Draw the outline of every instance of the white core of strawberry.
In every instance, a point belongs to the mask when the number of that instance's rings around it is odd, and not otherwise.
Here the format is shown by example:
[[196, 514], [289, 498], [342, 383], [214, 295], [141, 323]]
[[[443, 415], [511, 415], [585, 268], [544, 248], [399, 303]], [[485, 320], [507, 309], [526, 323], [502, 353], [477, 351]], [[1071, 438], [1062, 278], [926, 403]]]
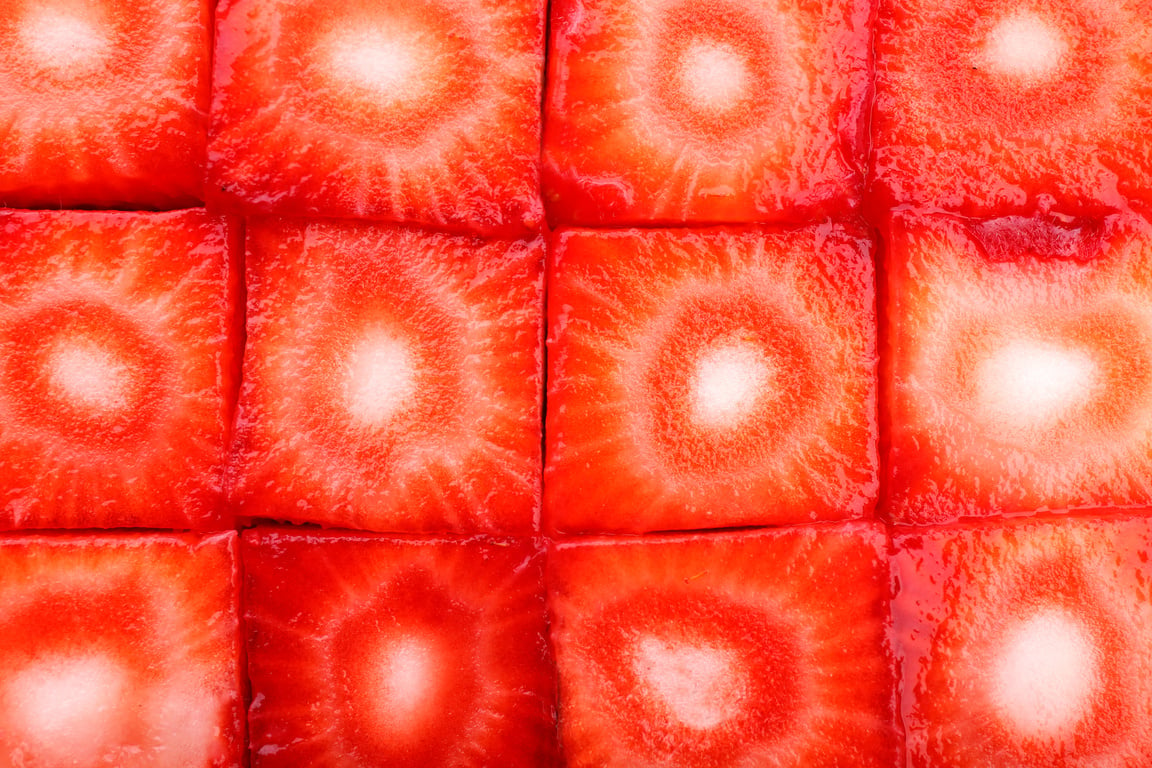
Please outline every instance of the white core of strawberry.
[[977, 57], [977, 64], [987, 68], [998, 74], [1029, 81], [1043, 79], [1055, 73], [1068, 49], [1068, 45], [1059, 29], [1037, 14], [1030, 11], [1019, 11], [1000, 20], [994, 27], [984, 43], [983, 49]]
[[1009, 431], [1051, 428], [1071, 410], [1085, 403], [1092, 397], [1097, 386], [1098, 372], [1096, 363], [1091, 355], [1083, 349], [1066, 347], [1051, 343], [1026, 340], [1014, 340], [1005, 344], [982, 362], [977, 371], [977, 401], [991, 422]]
[[1062, 739], [1070, 735], [1081, 718], [1098, 684], [1098, 653], [1085, 626], [1077, 619], [1063, 610], [1051, 609], [1037, 614], [1015, 629], [1008, 637], [995, 662], [992, 699], [1001, 716], [1027, 738], [1049, 741]]
[[437, 664], [436, 653], [426, 644], [415, 638], [405, 637], [396, 639], [384, 647], [380, 666], [379, 703], [382, 720], [398, 730], [404, 731], [412, 727], [434, 697]]
[[746, 687], [738, 660], [732, 651], [714, 646], [671, 642], [653, 637], [645, 637], [637, 643], [632, 663], [634, 673], [649, 689], [662, 707], [682, 725], [699, 730], [706, 730], [716, 727], [739, 713], [744, 703]]
[[61, 73], [82, 72], [98, 65], [111, 50], [110, 42], [96, 21], [76, 14], [73, 9], [56, 8], [49, 4], [31, 4], [32, 9], [19, 24], [19, 41], [25, 50], [40, 67]]
[[735, 342], [709, 349], [698, 359], [691, 385], [693, 418], [701, 425], [716, 428], [732, 428], [751, 413], [773, 377], [773, 373], [763, 351], [755, 345], [743, 342]]
[[70, 340], [57, 345], [48, 356], [48, 377], [50, 389], [55, 397], [75, 407], [94, 412], [112, 412], [126, 407], [132, 379], [130, 370], [112, 354], [95, 343], [83, 340]]
[[698, 43], [689, 47], [681, 60], [681, 86], [688, 99], [698, 108], [719, 112], [723, 112], [735, 106], [744, 96], [748, 86], [748, 69], [744, 57], [730, 47], [722, 45]]
[[418, 100], [425, 94], [427, 84], [424, 79], [428, 55], [417, 36], [390, 35], [382, 30], [341, 32], [328, 42], [330, 64], [339, 77], [372, 90], [384, 103]]
[[416, 373], [408, 347], [403, 341], [384, 331], [368, 333], [354, 348], [346, 363], [344, 385], [346, 407], [354, 420], [364, 427], [378, 427], [385, 424], [408, 403], [416, 391]]

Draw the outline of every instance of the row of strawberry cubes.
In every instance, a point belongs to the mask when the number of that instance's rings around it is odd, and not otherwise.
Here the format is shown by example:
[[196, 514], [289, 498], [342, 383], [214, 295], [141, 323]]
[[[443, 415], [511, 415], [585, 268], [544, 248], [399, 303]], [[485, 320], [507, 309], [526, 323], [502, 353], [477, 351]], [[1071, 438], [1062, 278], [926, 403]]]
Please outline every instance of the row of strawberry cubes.
[[1044, 209], [1094, 215], [1152, 201], [1152, 164], [1144, 144], [1152, 123], [1151, 0], [1070, 0], [1053, 9], [1001, 0], [985, 5], [959, 0], [837, 0], [821, 3], [713, 0], [653, 3], [646, 0], [559, 0], [552, 5], [545, 106], [539, 107], [546, 69], [544, 0], [368, 0], [344, 4], [311, 0], [130, 0], [84, 4], [63, 0], [12, 0], [0, 26], [0, 145], [0, 204], [15, 207], [180, 207], [200, 204], [246, 213], [386, 219], [491, 233], [541, 226], [546, 204], [554, 224], [799, 221], [849, 213], [867, 199], [881, 208], [908, 202], [977, 215]]

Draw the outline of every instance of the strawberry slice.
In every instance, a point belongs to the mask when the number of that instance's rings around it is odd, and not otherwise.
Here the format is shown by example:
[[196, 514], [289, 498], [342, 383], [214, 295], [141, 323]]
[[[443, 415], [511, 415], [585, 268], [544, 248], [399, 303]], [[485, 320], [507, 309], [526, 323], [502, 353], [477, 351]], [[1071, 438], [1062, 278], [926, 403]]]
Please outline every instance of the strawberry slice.
[[530, 543], [491, 539], [405, 539], [363, 534], [258, 529], [244, 533], [249, 665], [254, 698], [249, 712], [253, 768], [312, 766], [381, 766], [541, 768], [555, 762], [554, 677], [546, 646], [542, 554]]
[[108, 765], [123, 768], [240, 768], [243, 751], [241, 652], [239, 625], [239, 581], [236, 533], [226, 532], [203, 539], [187, 535], [98, 535], [0, 537], [0, 751], [5, 765], [44, 768]]
[[888, 259], [890, 346], [890, 514], [895, 521], [919, 523], [1051, 509], [1147, 505], [1152, 501], [1152, 327], [1152, 227], [1137, 219], [1115, 219], [1076, 227], [1017, 217], [976, 224], [942, 216], [899, 214], [892, 220]]
[[249, 327], [240, 403], [233, 497], [246, 515], [374, 530], [496, 530], [526, 532], [533, 530], [540, 502], [543, 287], [543, 241], [488, 241], [359, 224], [262, 221], [250, 226], [248, 246]]
[[539, 189], [540, 99], [544, 61], [544, 0], [348, 0], [222, 0], [217, 11], [217, 38], [209, 164], [209, 195], [220, 204], [250, 211], [423, 222], [440, 227], [490, 233], [537, 228], [544, 217]]
[[967, 525], [897, 534], [894, 567], [900, 589], [892, 610], [903, 673], [902, 708], [911, 768], [966, 768], [970, 766], [1141, 766], [1152, 752], [1152, 723], [1146, 703], [1152, 698], [1152, 659], [1146, 651], [1152, 641], [1152, 608], [1147, 589], [1150, 572], [1147, 553], [1152, 544], [1152, 521], [1146, 518], [1064, 519], [1057, 521]]
[[874, 522], [750, 533], [596, 540], [556, 544], [549, 554], [548, 576], [552, 634], [560, 678], [560, 736], [570, 768], [674, 765], [680, 768], [710, 768], [714, 766], [875, 767], [895, 765], [897, 747], [893, 687], [895, 672], [887, 644], [889, 584], [884, 529]]
[[817, 219], [858, 206], [863, 177], [866, 111], [870, 92], [870, 0], [833, 0], [818, 4], [795, 0], [678, 0], [672, 3], [643, 0], [553, 0], [544, 145], [544, 186], [551, 220], [568, 224], [788, 221]]
[[570, 532], [692, 529], [861, 517], [871, 512], [877, 495], [876, 356], [872, 247], [862, 229], [826, 225], [788, 231], [718, 229], [698, 230], [563, 231], [556, 236], [549, 290], [550, 335], [545, 506], [550, 527]]
[[125, 207], [170, 208], [195, 204], [201, 198], [207, 136], [210, 65], [210, 19], [213, 3], [207, 0], [6, 0], [0, 25], [0, 206], [18, 207]]
[[0, 212], [0, 455], [0, 528], [209, 527], [222, 524], [222, 482], [239, 365], [237, 304], [239, 228], [227, 221], [192, 210], [167, 213]]
[[1152, 7], [1147, 0], [1070, 0], [1056, 4], [993, 0], [881, 0], [877, 33], [877, 77], [874, 122], [874, 164], [877, 192], [888, 202], [912, 202], [980, 216], [1053, 208], [1076, 216], [1126, 208], [1125, 196], [1152, 201], [1152, 159], [1147, 150], [1147, 136], [1152, 127], [1152, 31], [1147, 22]]

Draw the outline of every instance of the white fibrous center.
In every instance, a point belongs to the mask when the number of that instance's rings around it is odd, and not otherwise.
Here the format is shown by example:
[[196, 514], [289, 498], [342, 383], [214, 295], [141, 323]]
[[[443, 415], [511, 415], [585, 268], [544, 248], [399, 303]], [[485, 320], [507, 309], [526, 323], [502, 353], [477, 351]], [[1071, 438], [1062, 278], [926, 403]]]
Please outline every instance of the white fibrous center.
[[700, 424], [710, 427], [733, 427], [752, 412], [772, 379], [772, 372], [761, 348], [749, 343], [736, 342], [715, 347], [707, 351], [698, 359], [691, 383], [692, 409], [694, 419]]
[[87, 341], [67, 341], [55, 346], [48, 358], [48, 375], [49, 385], [54, 396], [75, 407], [94, 412], [112, 412], [126, 407], [132, 380], [131, 371], [111, 353], [94, 343]]
[[377, 702], [381, 719], [397, 730], [406, 731], [412, 727], [435, 696], [437, 677], [437, 659], [433, 649], [415, 638], [403, 637], [394, 640], [383, 647], [379, 667], [379, 696]]
[[632, 662], [633, 671], [654, 695], [655, 699], [682, 725], [699, 730], [711, 729], [740, 713], [746, 696], [746, 688], [737, 659], [731, 650], [708, 645], [695, 645], [678, 642], [669, 642], [653, 637], [645, 637], [637, 643]]
[[345, 31], [333, 36], [328, 42], [329, 62], [337, 77], [373, 91], [380, 100], [389, 103], [419, 100], [426, 94], [430, 61], [434, 58], [420, 35], [405, 33], [390, 33], [382, 28], [371, 31]]
[[734, 107], [745, 95], [748, 85], [748, 73], [745, 58], [728, 46], [709, 44], [697, 44], [690, 47], [682, 58], [680, 75], [682, 88], [688, 99], [698, 108], [721, 112]]
[[25, 51], [40, 67], [61, 73], [80, 72], [96, 67], [110, 51], [110, 43], [95, 19], [85, 18], [72, 12], [55, 8], [49, 3], [36, 8], [35, 4], [19, 25], [18, 38]]
[[1059, 29], [1034, 12], [1022, 11], [1001, 19], [990, 32], [978, 57], [978, 64], [996, 73], [1028, 81], [1041, 80], [1053, 74], [1059, 67], [1068, 49], [1068, 45]]
[[1097, 364], [1091, 355], [1083, 349], [1042, 342], [1015, 340], [1004, 345], [981, 363], [976, 373], [977, 397], [980, 406], [992, 421], [1011, 430], [1031, 430], [1051, 427], [1071, 411], [1089, 401], [1096, 389], [1098, 376]]
[[992, 699], [1000, 715], [1025, 737], [1049, 741], [1068, 737], [1084, 714], [1086, 707], [1098, 684], [1098, 653], [1085, 626], [1073, 616], [1056, 609], [1037, 614], [1010, 633], [995, 662]]
[[381, 331], [368, 334], [355, 346], [346, 362], [344, 384], [346, 406], [354, 420], [366, 427], [381, 427], [409, 403], [416, 390], [416, 373], [410, 351], [405, 343], [389, 333]]

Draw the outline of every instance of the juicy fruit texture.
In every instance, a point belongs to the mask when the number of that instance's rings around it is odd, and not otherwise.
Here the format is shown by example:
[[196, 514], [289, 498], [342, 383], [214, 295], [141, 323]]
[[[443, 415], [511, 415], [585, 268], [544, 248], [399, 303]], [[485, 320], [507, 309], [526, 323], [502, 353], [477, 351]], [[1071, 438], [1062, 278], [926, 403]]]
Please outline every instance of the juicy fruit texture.
[[1125, 197], [1150, 201], [1152, 170], [1145, 141], [1152, 129], [1152, 29], [1146, 21], [1152, 13], [1150, 0], [1077, 0], [1056, 4], [1039, 4], [1017, 0], [882, 0], [877, 30], [877, 75], [874, 129], [876, 192], [888, 202], [936, 206], [970, 215], [1000, 215], [1050, 207], [1077, 215], [1126, 208]]
[[893, 608], [898, 651], [903, 669], [902, 713], [908, 741], [910, 768], [957, 768], [992, 765], [1033, 766], [1071, 765], [1100, 768], [1140, 765], [1152, 751], [1152, 722], [1146, 708], [1152, 692], [1152, 663], [1148, 656], [1152, 611], [1147, 592], [1147, 552], [1152, 543], [1152, 522], [1145, 518], [1087, 519], [1067, 518], [1057, 521], [951, 527], [897, 534], [894, 567], [900, 590]]
[[123, 768], [240, 768], [243, 751], [241, 656], [238, 612], [239, 580], [235, 533], [227, 532], [204, 538], [174, 535], [114, 535], [29, 536], [0, 538], [0, 760], [6, 765], [46, 767], [113, 765]]
[[549, 384], [546, 434], [545, 507], [548, 526], [561, 531], [643, 531], [704, 528], [860, 517], [871, 512], [877, 495], [876, 354], [872, 248], [863, 232], [851, 227], [827, 225], [799, 230], [564, 231], [556, 235], [549, 289]]
[[891, 433], [889, 511], [893, 521], [912, 523], [940, 522], [966, 516], [1022, 513], [1045, 509], [1146, 505], [1152, 501], [1148, 479], [1152, 466], [1152, 229], [1137, 219], [1111, 219], [1100, 225], [1060, 226], [1033, 219], [1005, 219], [976, 223], [941, 216], [898, 214], [892, 221], [888, 259], [889, 385]]
[[238, 253], [239, 230], [229, 222], [194, 210], [163, 213], [0, 212], [0, 528], [207, 527], [221, 524], [223, 475], [239, 362], [236, 313], [239, 276], [233, 260]]
[[553, 674], [546, 647], [542, 555], [530, 543], [488, 539], [402, 539], [352, 533], [325, 534], [258, 528], [244, 534], [250, 679], [254, 690], [250, 716], [253, 768], [324, 765], [336, 768], [399, 766], [499, 766], [530, 768], [551, 765], [554, 757]]
[[543, 241], [488, 241], [357, 224], [266, 221], [251, 223], [248, 232], [248, 335], [238, 421], [233, 496], [245, 515], [373, 530], [531, 532], [540, 503], [543, 300]]
[[252, 211], [419, 222], [456, 229], [508, 232], [537, 227], [544, 217], [539, 192], [540, 93], [544, 60], [544, 3], [540, 0], [355, 0], [335, 4], [325, 0], [224, 0], [219, 7], [209, 166], [209, 195], [219, 202]]
[[826, 3], [715, 0], [555, 0], [553, 7], [543, 166], [547, 205], [554, 221], [592, 226], [604, 223], [738, 222], [817, 219], [858, 205], [862, 179], [865, 119], [870, 83], [870, 3], [866, 0], [836, 0]]
[[596, 540], [556, 544], [548, 557], [552, 635], [560, 677], [561, 741], [571, 768], [655, 767], [702, 768], [767, 766], [819, 768], [849, 765], [865, 768], [896, 765], [897, 746], [893, 692], [894, 668], [887, 646], [889, 575], [884, 563], [887, 541], [881, 525], [860, 523], [753, 533]]
[[169, 208], [192, 204], [201, 199], [207, 135], [211, 49], [209, 0], [6, 0], [0, 22], [0, 164], [0, 207], [120, 207]]

